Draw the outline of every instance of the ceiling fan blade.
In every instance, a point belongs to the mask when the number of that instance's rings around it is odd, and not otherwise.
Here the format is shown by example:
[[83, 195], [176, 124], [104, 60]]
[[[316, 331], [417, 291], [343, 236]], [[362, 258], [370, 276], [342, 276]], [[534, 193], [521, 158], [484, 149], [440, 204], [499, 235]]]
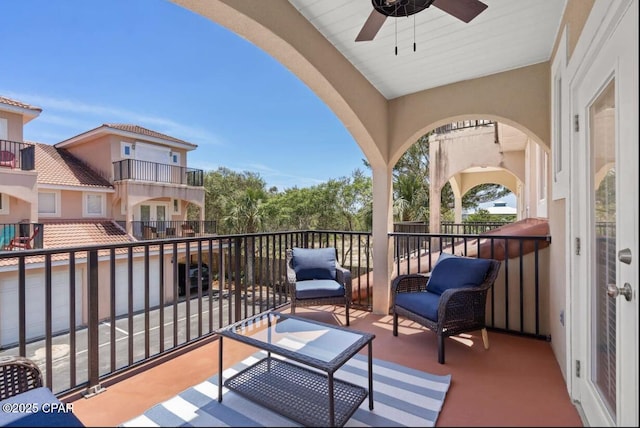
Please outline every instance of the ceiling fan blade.
[[387, 16], [380, 13], [374, 9], [373, 9], [356, 38], [355, 41], [369, 41], [373, 39], [385, 21]]
[[432, 5], [453, 16], [461, 20], [467, 24], [489, 6], [478, 0], [435, 0]]

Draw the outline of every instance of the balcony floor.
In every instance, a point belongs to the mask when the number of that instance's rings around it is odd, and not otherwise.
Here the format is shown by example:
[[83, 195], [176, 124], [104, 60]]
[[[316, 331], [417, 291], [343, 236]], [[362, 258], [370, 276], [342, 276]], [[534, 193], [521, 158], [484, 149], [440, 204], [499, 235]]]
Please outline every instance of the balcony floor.
[[[401, 322], [398, 338], [392, 335], [392, 317], [377, 315], [362, 311], [351, 311], [351, 328], [374, 333], [373, 349], [374, 357], [435, 374], [452, 374], [452, 381], [436, 426], [583, 426], [579, 413], [570, 398], [562, 374], [548, 342], [489, 331], [490, 349], [484, 350], [480, 331], [445, 340], [446, 362], [443, 366], [437, 363], [436, 335], [412, 322]], [[80, 398], [73, 401], [75, 413], [86, 426], [115, 426], [141, 414], [149, 408], [214, 375], [218, 366], [218, 345], [215, 339], [205, 344], [138, 373], [121, 375], [118, 381], [107, 386], [107, 391], [87, 399]], [[328, 323], [344, 323], [343, 308], [329, 306], [309, 308], [299, 308], [297, 314]], [[254, 348], [227, 339], [224, 354], [224, 367], [229, 367], [255, 352]]]

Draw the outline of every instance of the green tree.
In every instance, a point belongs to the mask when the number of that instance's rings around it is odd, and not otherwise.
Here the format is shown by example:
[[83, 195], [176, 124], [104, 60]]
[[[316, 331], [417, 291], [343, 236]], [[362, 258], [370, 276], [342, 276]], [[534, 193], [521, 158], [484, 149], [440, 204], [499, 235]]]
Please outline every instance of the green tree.
[[247, 172], [239, 173], [224, 167], [220, 167], [215, 171], [206, 172], [204, 181], [205, 193], [205, 219], [212, 219], [217, 221], [218, 233], [224, 234], [233, 233], [251, 233], [259, 231], [263, 219], [262, 215], [261, 206], [269, 195], [266, 189], [266, 183], [257, 173]]

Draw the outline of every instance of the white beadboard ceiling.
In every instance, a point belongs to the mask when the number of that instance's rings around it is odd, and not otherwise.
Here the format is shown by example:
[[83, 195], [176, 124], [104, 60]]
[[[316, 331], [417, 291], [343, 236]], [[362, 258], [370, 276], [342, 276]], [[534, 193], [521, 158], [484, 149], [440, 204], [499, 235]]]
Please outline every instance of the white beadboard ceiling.
[[[465, 23], [433, 6], [410, 17], [396, 18], [388, 17], [373, 41], [354, 42], [356, 37], [372, 10], [371, 0], [288, 0], [332, 44], [388, 99], [460, 81], [467, 80], [546, 61], [550, 58], [556, 34], [559, 27], [566, 0], [482, 0], [489, 7], [469, 23]], [[418, 48], [413, 52], [415, 16], [415, 41]], [[396, 36], [396, 25], [398, 54], [395, 56]]]

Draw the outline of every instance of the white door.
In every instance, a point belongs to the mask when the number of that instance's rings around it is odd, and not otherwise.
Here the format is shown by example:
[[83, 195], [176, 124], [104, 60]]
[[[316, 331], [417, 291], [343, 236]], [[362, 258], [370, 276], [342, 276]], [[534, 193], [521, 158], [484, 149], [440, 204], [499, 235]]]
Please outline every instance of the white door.
[[575, 154], [574, 199], [572, 203], [573, 231], [577, 255], [573, 256], [572, 302], [573, 306], [572, 349], [574, 364], [572, 376], [572, 395], [580, 403], [589, 426], [638, 426], [638, 256], [638, 105], [638, 3], [634, 0], [617, 2], [618, 8], [608, 10], [611, 26], [600, 25], [603, 33], [594, 39], [593, 55], [587, 55], [584, 70], [572, 87], [573, 113], [577, 115], [579, 127], [573, 148]]

